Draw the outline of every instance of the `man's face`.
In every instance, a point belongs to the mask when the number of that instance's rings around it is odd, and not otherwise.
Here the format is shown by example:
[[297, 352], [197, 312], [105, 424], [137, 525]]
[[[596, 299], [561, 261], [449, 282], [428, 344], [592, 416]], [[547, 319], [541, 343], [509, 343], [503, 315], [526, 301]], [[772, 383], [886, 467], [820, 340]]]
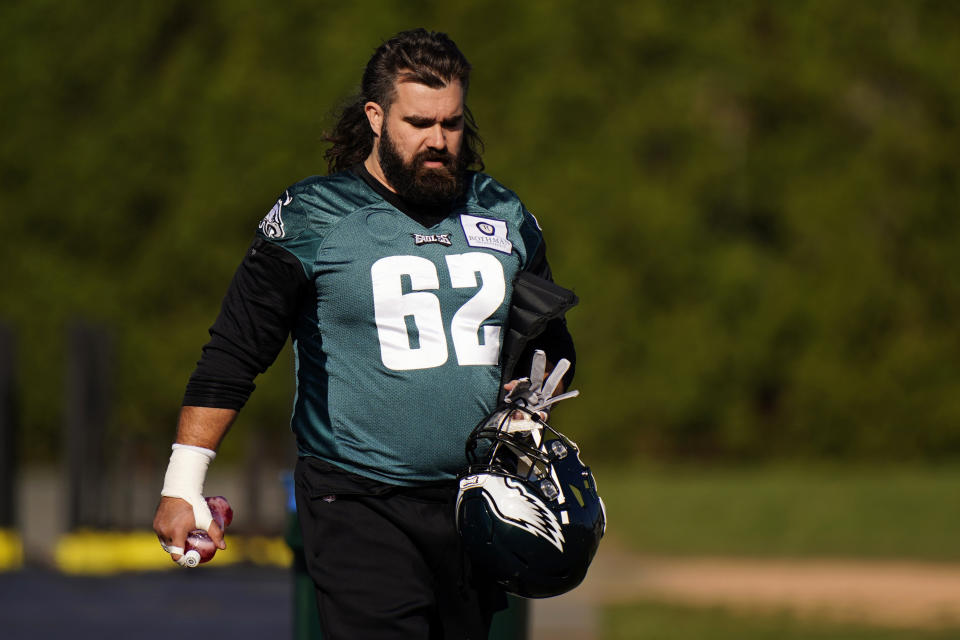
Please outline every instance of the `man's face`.
[[410, 201], [421, 205], [434, 206], [448, 203], [462, 193], [465, 172], [460, 153], [463, 140], [464, 120], [464, 103], [461, 83], [456, 80], [436, 90], [416, 82], [397, 82], [396, 97], [385, 116], [379, 139], [378, 158], [385, 177], [398, 194]]

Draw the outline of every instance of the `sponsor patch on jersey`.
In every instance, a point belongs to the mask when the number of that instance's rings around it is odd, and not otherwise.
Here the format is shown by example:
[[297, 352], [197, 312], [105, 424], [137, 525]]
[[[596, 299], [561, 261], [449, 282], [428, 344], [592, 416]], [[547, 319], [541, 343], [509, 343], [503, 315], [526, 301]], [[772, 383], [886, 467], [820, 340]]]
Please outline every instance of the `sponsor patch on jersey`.
[[450, 234], [424, 234], [412, 233], [411, 236], [413, 237], [415, 245], [420, 246], [426, 244], [439, 244], [447, 246], [451, 246], [452, 242], [450, 238]]
[[284, 197], [278, 199], [266, 216], [260, 222], [258, 227], [265, 236], [272, 239], [279, 239], [285, 237], [285, 232], [282, 217], [282, 207], [290, 204], [293, 198], [290, 196], [288, 191], [285, 191]]
[[506, 222], [502, 220], [491, 219], [463, 214], [460, 217], [462, 226], [468, 245], [472, 247], [484, 248], [508, 254], [512, 253], [512, 243], [508, 238], [508, 231]]

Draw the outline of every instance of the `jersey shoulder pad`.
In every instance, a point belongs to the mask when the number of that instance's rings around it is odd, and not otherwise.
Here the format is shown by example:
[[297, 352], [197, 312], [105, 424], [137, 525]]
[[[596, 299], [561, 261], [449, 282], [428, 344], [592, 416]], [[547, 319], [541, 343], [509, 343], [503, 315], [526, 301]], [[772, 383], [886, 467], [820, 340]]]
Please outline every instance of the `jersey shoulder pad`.
[[524, 263], [532, 257], [542, 242], [542, 231], [538, 221], [526, 208], [517, 194], [487, 174], [475, 173], [472, 177], [471, 187], [468, 198], [468, 203], [481, 207], [518, 228], [522, 239]]
[[351, 213], [375, 201], [370, 195], [369, 190], [359, 177], [347, 172], [341, 172], [328, 176], [312, 176], [292, 185], [281, 194], [258, 226], [258, 234], [271, 241], [281, 244], [308, 235], [324, 235], [325, 229]]
[[506, 220], [519, 223], [522, 219], [524, 207], [516, 193], [509, 189], [487, 174], [479, 173], [473, 173], [468, 195], [468, 203], [487, 210]]

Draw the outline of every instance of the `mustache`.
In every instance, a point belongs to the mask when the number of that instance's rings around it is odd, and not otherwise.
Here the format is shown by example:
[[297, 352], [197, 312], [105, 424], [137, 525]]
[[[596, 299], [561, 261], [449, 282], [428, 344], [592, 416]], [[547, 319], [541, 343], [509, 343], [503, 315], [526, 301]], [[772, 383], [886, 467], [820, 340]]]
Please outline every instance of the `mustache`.
[[415, 164], [421, 166], [425, 162], [442, 162], [446, 167], [451, 168], [455, 166], [456, 162], [456, 157], [449, 152], [437, 150], [425, 150], [417, 154], [414, 158]]

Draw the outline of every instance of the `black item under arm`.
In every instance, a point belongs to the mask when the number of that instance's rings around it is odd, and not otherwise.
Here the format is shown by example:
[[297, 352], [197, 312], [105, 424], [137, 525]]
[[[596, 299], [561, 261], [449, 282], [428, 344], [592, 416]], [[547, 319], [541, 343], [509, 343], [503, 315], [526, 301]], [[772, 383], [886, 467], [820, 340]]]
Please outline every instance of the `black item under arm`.
[[[567, 327], [565, 318], [561, 315], [548, 321], [542, 331], [526, 341], [523, 350], [515, 362], [505, 362], [507, 369], [504, 373], [504, 382], [512, 378], [524, 377], [529, 373], [534, 350], [543, 350], [549, 360], [554, 364], [564, 357], [572, 364], [564, 377], [565, 388], [569, 389], [575, 373], [576, 365], [576, 354], [573, 339]], [[552, 283], [552, 273], [546, 258], [545, 242], [541, 242], [526, 272], [544, 279]]]
[[260, 238], [256, 238], [236, 271], [223, 301], [219, 315], [210, 329], [211, 340], [203, 347], [202, 355], [187, 385], [183, 405], [241, 410], [255, 386], [253, 380], [273, 363], [286, 342], [307, 289], [308, 280], [298, 259], [287, 251]]

